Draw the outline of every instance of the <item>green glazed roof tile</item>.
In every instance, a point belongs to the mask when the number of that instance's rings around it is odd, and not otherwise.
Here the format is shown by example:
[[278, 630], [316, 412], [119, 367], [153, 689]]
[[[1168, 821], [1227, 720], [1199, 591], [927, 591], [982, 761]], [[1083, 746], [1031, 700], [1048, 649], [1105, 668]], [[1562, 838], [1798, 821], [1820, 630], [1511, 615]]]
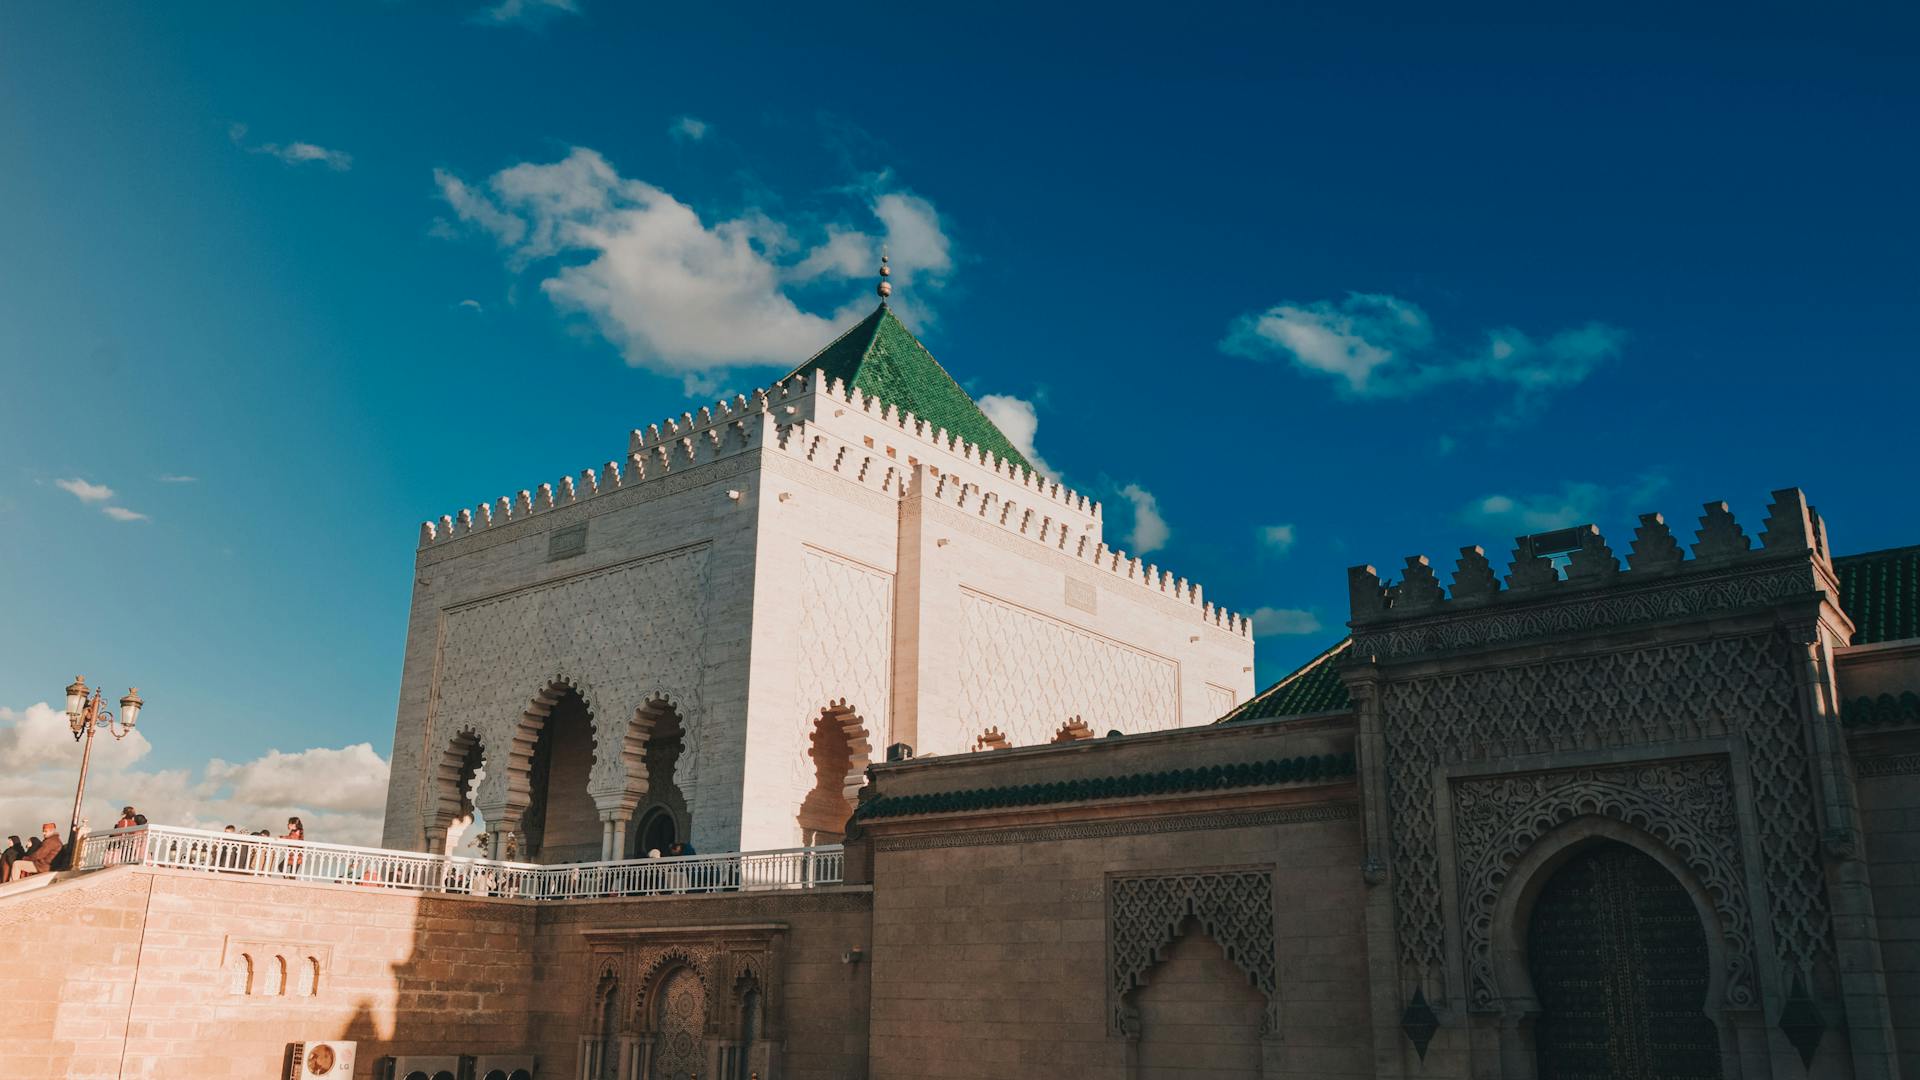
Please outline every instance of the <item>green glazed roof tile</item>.
[[1835, 559], [1833, 564], [1840, 583], [1840, 606], [1855, 624], [1857, 630], [1851, 643], [1858, 645], [1920, 637], [1920, 545], [1845, 556]]
[[860, 802], [853, 817], [857, 820], [1022, 807], [1068, 802], [1130, 798], [1242, 787], [1321, 782], [1349, 778], [1356, 774], [1356, 759], [1353, 753], [1314, 755], [1118, 776], [896, 796], [879, 796]]
[[1254, 721], [1315, 713], [1345, 710], [1351, 707], [1351, 700], [1338, 671], [1338, 664], [1352, 643], [1350, 638], [1341, 641], [1261, 693], [1243, 703], [1218, 722]]
[[788, 376], [811, 374], [816, 368], [867, 395], [888, 403], [1024, 469], [1032, 471], [1031, 464], [884, 303]]

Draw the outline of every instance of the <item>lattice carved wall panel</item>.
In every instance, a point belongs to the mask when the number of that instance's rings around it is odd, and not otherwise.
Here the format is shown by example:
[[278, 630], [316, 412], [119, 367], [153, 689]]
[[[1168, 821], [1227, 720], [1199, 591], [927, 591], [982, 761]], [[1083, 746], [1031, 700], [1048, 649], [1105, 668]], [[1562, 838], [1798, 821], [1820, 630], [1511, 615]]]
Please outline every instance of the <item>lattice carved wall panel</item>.
[[1444, 962], [1444, 939], [1434, 781], [1437, 766], [1525, 753], [1649, 745], [1734, 733], [1744, 736], [1750, 750], [1753, 800], [1778, 960], [1803, 971], [1831, 953], [1809, 767], [1800, 732], [1788, 642], [1770, 634], [1657, 646], [1600, 656], [1570, 657], [1511, 667], [1390, 682], [1381, 692], [1394, 849], [1394, 885], [1402, 964], [1414, 975], [1440, 971]]
[[447, 610], [438, 662], [434, 719], [436, 745], [463, 728], [478, 732], [488, 757], [487, 775], [476, 794], [478, 803], [489, 806], [505, 800], [507, 777], [500, 765], [525, 710], [555, 678], [577, 688], [592, 712], [596, 757], [588, 789], [592, 794], [614, 794], [626, 789], [627, 768], [618, 752], [636, 710], [658, 696], [669, 699], [679, 711], [688, 733], [677, 776], [684, 792], [694, 781], [703, 729], [698, 719], [701, 669], [707, 634], [708, 548], [701, 545], [511, 592]]
[[799, 611], [799, 654], [796, 671], [793, 753], [790, 759], [791, 781], [796, 792], [813, 787], [815, 766], [808, 750], [822, 708], [843, 699], [864, 721], [871, 745], [885, 745], [889, 727], [892, 627], [892, 578], [888, 575], [810, 548], [803, 550]]
[[1109, 1032], [1120, 1035], [1129, 1029], [1127, 996], [1150, 981], [1152, 969], [1164, 959], [1166, 950], [1190, 917], [1224, 952], [1227, 957], [1267, 999], [1262, 1033], [1273, 1034], [1279, 1032], [1277, 976], [1271, 867], [1251, 869], [1108, 878], [1108, 912]]
[[1077, 714], [1100, 732], [1115, 726], [1134, 732], [1177, 727], [1180, 722], [1177, 664], [1075, 626], [963, 589], [960, 669], [963, 706], [970, 717], [992, 720], [1016, 747], [1047, 743], [1063, 721]]
[[1732, 1008], [1751, 1008], [1757, 1000], [1753, 964], [1753, 936], [1739, 845], [1739, 828], [1731, 776], [1725, 759], [1714, 758], [1602, 769], [1456, 781], [1452, 791], [1457, 873], [1472, 1008], [1497, 1008], [1501, 997], [1492, 955], [1492, 914], [1511, 869], [1536, 841], [1566, 822], [1588, 814], [1608, 817], [1647, 832], [1683, 861], [1712, 899], [1726, 953], [1725, 1003]]

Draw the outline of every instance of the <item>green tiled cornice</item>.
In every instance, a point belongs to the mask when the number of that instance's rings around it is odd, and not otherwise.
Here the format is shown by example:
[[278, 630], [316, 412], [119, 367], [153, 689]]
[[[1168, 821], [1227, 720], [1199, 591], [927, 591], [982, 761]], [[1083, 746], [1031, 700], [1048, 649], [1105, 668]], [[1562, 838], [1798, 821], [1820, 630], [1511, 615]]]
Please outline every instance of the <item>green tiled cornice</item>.
[[884, 303], [788, 376], [811, 374], [815, 369], [885, 403], [890, 404], [1022, 468], [1032, 471], [1028, 461]]
[[1834, 559], [1833, 564], [1840, 583], [1840, 606], [1855, 624], [1856, 632], [1852, 644], [1860, 645], [1920, 637], [1920, 545], [1845, 556]]
[[1237, 788], [1344, 779], [1356, 774], [1353, 753], [1304, 756], [1121, 776], [899, 796], [882, 796], [862, 802], [855, 812], [855, 820], [1028, 807], [1058, 803], [1131, 798]]
[[1842, 703], [1841, 718], [1843, 726], [1852, 729], [1885, 728], [1920, 724], [1920, 695], [1908, 690], [1897, 697], [1887, 692], [1875, 697], [1864, 696]]

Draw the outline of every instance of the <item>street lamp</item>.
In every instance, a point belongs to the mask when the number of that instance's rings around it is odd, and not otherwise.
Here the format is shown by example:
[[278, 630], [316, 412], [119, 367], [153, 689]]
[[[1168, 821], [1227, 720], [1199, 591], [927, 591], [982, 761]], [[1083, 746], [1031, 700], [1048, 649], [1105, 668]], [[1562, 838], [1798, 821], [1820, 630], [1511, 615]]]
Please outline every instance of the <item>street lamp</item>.
[[77, 836], [79, 827], [93, 735], [96, 729], [104, 728], [118, 741], [133, 733], [143, 703], [135, 687], [120, 699], [120, 717], [116, 720], [114, 714], [102, 708], [101, 691], [96, 689], [90, 697], [82, 675], [66, 689], [66, 707], [70, 728], [75, 739], [83, 742], [83, 754], [73, 810], [70, 835]]

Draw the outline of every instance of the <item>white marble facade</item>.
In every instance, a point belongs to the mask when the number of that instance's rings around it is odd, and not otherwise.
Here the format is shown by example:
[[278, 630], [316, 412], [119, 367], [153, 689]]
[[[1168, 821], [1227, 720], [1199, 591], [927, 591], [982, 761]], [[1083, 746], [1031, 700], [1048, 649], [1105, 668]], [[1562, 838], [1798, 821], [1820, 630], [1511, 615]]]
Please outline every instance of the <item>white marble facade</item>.
[[592, 715], [593, 763], [586, 787], [604, 826], [604, 853], [627, 850], [616, 839], [661, 793], [647, 791], [646, 739], [670, 710], [685, 733], [674, 775], [697, 850], [768, 849], [801, 844], [800, 805], [825, 779], [812, 753], [818, 738], [848, 739], [850, 775], [897, 743], [922, 755], [968, 753], [991, 727], [1013, 746], [1049, 741], [1076, 716], [1096, 735], [1209, 723], [1253, 691], [1253, 645], [1247, 620], [1205, 603], [1199, 588], [1105, 547], [1099, 505], [816, 374], [633, 434], [622, 460], [422, 527], [393, 755], [384, 844], [405, 849], [435, 845], [459, 813], [458, 761], [476, 740], [487, 765], [472, 799], [487, 822], [511, 831], [527, 807], [529, 768], [547, 709], [560, 693], [577, 692]]

